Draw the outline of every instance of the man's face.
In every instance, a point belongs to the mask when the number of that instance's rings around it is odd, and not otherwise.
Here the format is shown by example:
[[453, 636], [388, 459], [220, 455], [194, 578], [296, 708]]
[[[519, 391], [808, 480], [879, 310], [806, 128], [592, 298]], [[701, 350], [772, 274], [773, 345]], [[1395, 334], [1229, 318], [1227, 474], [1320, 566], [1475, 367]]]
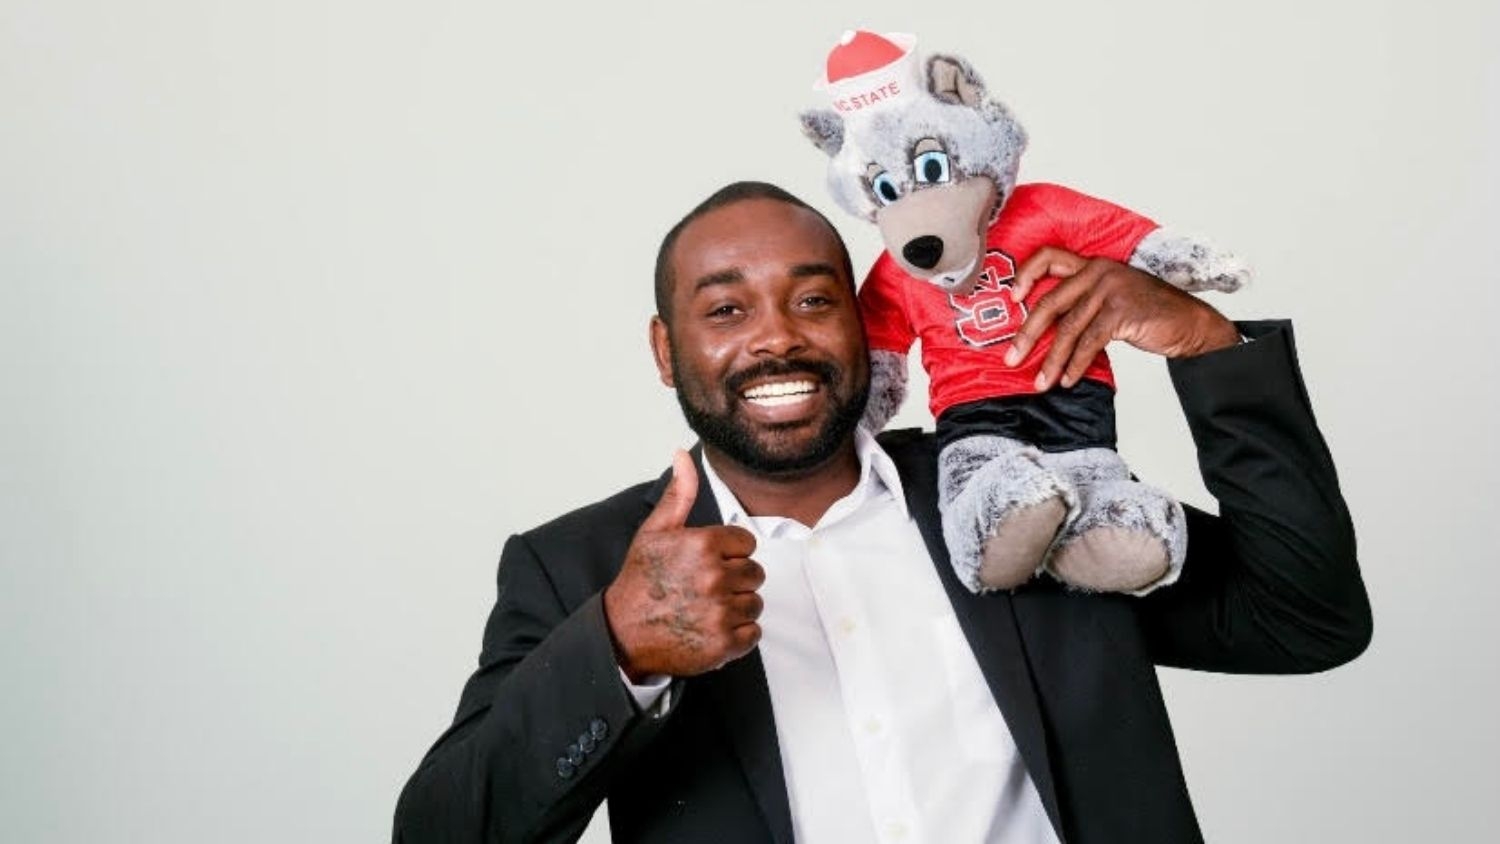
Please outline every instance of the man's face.
[[681, 232], [670, 257], [673, 280], [671, 325], [653, 319], [652, 342], [662, 382], [675, 389], [690, 427], [713, 449], [750, 470], [767, 475], [794, 475], [822, 466], [847, 442], [863, 411], [869, 388], [868, 358], [851, 280], [845, 277], [843, 250], [826, 224], [810, 211], [777, 200], [749, 199], [718, 208], [696, 219]]

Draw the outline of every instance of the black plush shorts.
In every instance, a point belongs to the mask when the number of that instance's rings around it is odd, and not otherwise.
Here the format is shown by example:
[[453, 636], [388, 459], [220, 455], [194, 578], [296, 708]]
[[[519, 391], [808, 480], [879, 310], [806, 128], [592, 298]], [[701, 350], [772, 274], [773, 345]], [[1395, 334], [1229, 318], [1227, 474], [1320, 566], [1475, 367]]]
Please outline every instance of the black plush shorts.
[[1057, 387], [1042, 393], [981, 400], [953, 406], [942, 413], [936, 423], [936, 434], [941, 447], [946, 447], [956, 440], [975, 435], [999, 435], [1028, 442], [1047, 452], [1058, 452], [1099, 447], [1114, 449], [1116, 445], [1116, 431], [1112, 388], [1099, 381], [1083, 380], [1069, 389]]

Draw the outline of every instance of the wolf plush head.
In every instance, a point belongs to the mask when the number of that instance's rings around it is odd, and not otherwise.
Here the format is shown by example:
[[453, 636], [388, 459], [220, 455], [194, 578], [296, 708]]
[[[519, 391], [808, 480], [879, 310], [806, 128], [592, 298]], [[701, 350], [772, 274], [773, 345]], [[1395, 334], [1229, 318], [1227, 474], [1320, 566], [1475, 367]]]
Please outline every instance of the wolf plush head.
[[971, 286], [982, 265], [986, 232], [1016, 184], [1019, 160], [1027, 141], [1024, 130], [1004, 105], [988, 97], [984, 83], [966, 60], [949, 54], [918, 58], [911, 35], [847, 32], [829, 56], [821, 86], [831, 97], [834, 108], [809, 111], [800, 116], [805, 134], [830, 157], [828, 180], [831, 193], [844, 210], [877, 224], [889, 252], [908, 274], [929, 281], [950, 292], [962, 292]]

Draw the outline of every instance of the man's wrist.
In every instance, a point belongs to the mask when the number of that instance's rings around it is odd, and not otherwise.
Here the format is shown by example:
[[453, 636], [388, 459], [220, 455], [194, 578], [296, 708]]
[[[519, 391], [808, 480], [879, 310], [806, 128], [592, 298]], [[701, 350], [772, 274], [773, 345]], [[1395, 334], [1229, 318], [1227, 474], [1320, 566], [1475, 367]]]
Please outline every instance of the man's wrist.
[[1235, 324], [1220, 314], [1214, 312], [1210, 321], [1201, 334], [1201, 339], [1195, 348], [1179, 357], [1194, 357], [1238, 345], [1246, 340]]
[[650, 676], [649, 672], [643, 670], [635, 664], [623, 642], [616, 625], [615, 615], [619, 610], [614, 604], [613, 583], [603, 591], [602, 602], [606, 627], [614, 654], [616, 663], [625, 679], [633, 685], [640, 685]]

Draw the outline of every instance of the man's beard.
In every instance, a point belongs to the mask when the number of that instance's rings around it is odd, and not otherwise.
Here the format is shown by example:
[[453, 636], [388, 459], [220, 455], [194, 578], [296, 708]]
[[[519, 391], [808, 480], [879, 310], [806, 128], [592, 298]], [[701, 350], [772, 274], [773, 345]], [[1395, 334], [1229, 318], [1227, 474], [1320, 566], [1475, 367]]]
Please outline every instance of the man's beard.
[[[846, 372], [826, 361], [792, 360], [769, 360], [730, 375], [722, 384], [725, 411], [719, 412], [703, 405], [684, 388], [684, 370], [673, 349], [673, 367], [678, 374], [676, 394], [689, 427], [710, 447], [742, 466], [760, 474], [780, 476], [796, 475], [825, 464], [844, 445], [862, 417], [868, 397], [869, 381], [868, 376], [846, 396]], [[755, 427], [740, 415], [741, 393], [746, 384], [758, 379], [790, 375], [811, 375], [827, 395], [832, 411], [822, 421], [820, 429], [800, 448], [777, 448], [775, 442], [765, 442], [779, 432], [791, 433], [809, 423], [793, 423]], [[692, 390], [700, 396], [706, 396], [708, 384], [695, 382]]]

